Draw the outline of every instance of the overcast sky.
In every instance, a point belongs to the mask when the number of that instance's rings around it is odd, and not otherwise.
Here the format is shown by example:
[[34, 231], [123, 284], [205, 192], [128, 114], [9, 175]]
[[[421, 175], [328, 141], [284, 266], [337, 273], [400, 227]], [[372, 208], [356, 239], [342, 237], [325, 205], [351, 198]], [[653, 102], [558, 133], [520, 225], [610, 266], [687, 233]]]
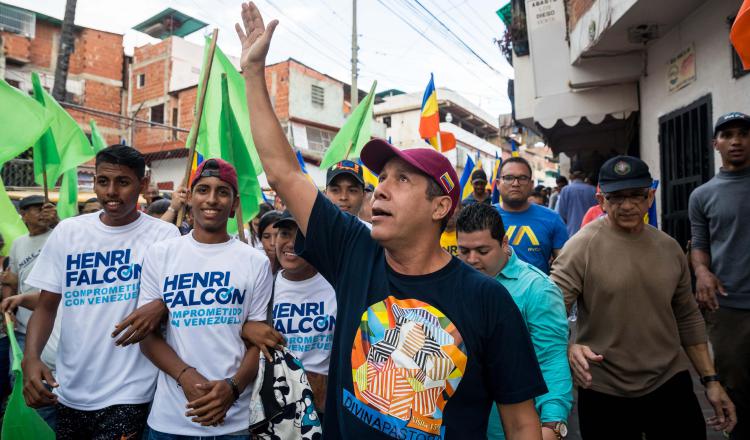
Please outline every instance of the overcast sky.
[[[435, 86], [453, 89], [494, 116], [511, 111], [507, 95], [507, 79], [513, 76], [513, 70], [504, 59], [493, 39], [501, 37], [505, 28], [495, 12], [508, 0], [358, 0], [359, 89], [368, 90], [374, 79], [378, 81], [378, 91], [394, 88], [409, 92], [423, 92], [431, 72], [435, 73]], [[258, 0], [258, 5], [267, 22], [276, 17], [281, 21], [275, 33], [268, 61], [272, 63], [292, 57], [322, 72], [349, 83], [351, 79], [351, 36], [352, 0]], [[132, 47], [158, 41], [129, 28], [170, 7], [209, 23], [207, 27], [186, 38], [203, 45], [203, 35], [219, 27], [219, 45], [225, 53], [238, 56], [241, 49], [234, 30], [234, 23], [239, 20], [240, 0], [130, 0], [124, 1], [102, 0], [77, 0], [76, 24], [123, 34], [126, 53], [132, 53]], [[64, 16], [65, 0], [2, 0], [8, 3], [59, 18]], [[421, 19], [417, 11], [429, 17], [420, 4], [434, 15], [461, 39], [478, 56], [445, 35], [447, 31], [431, 18]]]

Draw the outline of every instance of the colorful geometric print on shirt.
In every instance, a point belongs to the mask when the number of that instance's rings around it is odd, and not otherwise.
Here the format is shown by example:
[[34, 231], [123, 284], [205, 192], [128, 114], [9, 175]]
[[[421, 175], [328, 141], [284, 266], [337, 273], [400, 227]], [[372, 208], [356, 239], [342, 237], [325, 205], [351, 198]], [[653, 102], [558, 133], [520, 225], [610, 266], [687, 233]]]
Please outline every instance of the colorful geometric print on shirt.
[[520, 314], [511, 297], [501, 285], [454, 258], [431, 275], [408, 276], [394, 272], [386, 262], [384, 249], [371, 238], [370, 231], [350, 216], [345, 215], [322, 195], [318, 195], [312, 211], [306, 235], [297, 234], [295, 252], [314, 266], [335, 288], [338, 310], [330, 363], [324, 427], [326, 438], [353, 438], [359, 440], [391, 438], [435, 439], [444, 438], [484, 438], [491, 405], [519, 403], [546, 392], [529, 336]]
[[[353, 402], [351, 411], [369, 413], [373, 419], [380, 419], [383, 424], [390, 423], [402, 432], [409, 432], [418, 437], [422, 431], [436, 436], [441, 433], [442, 415], [445, 405], [458, 387], [466, 367], [466, 349], [458, 330], [444, 314], [428, 304], [418, 300], [399, 300], [393, 297], [389, 297], [371, 306], [362, 315], [362, 323], [356, 335], [352, 352], [352, 363], [355, 397], [358, 402]], [[345, 394], [345, 400], [352, 397]]]
[[57, 379], [60, 385], [56, 392], [62, 405], [84, 411], [94, 411], [117, 404], [136, 404], [148, 402], [152, 399], [157, 370], [141, 353], [138, 346], [117, 347], [110, 335], [114, 327], [136, 308], [143, 260], [152, 244], [180, 235], [175, 226], [143, 214], [126, 226], [110, 227], [101, 222], [98, 212], [65, 219], [52, 232], [27, 280], [28, 284], [42, 290], [60, 294], [60, 337], [57, 359]]

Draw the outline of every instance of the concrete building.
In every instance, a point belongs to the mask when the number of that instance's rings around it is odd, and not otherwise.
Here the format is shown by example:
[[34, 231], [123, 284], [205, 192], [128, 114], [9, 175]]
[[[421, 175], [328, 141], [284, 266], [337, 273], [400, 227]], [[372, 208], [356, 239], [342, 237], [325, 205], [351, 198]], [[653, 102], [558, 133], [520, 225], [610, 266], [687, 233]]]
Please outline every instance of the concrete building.
[[750, 81], [741, 67], [728, 39], [731, 23], [742, 2], [737, 0], [513, 0], [514, 20], [510, 30], [514, 43], [513, 63], [515, 70], [514, 105], [516, 120], [542, 134], [554, 152], [582, 162], [594, 177], [602, 161], [616, 154], [638, 155], [648, 163], [655, 178], [662, 180], [656, 197], [660, 226], [685, 246], [689, 235], [687, 205], [690, 192], [713, 176], [721, 163], [711, 144], [713, 122], [719, 115], [732, 111], [750, 112]]
[[[487, 113], [450, 89], [437, 88], [441, 131], [453, 133], [457, 142], [456, 150], [446, 153], [460, 175], [469, 156], [475, 161], [478, 154], [481, 159], [485, 170], [491, 170], [496, 154], [500, 155], [504, 149], [509, 156], [510, 147], [503, 137], [511, 134], [510, 126], [506, 126], [501, 130], [499, 118]], [[375, 119], [385, 125], [385, 135], [396, 146], [403, 148], [426, 145], [424, 140], [419, 137], [419, 129], [423, 92], [407, 93], [390, 90], [379, 94], [384, 101], [375, 105], [373, 112]]]

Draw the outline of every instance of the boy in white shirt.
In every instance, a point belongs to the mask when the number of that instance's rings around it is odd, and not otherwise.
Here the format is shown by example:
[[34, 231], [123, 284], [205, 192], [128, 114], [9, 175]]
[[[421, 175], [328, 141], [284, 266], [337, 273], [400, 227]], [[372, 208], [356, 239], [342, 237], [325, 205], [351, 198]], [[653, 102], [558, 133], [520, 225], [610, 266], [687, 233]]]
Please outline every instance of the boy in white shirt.
[[284, 338], [284, 344], [302, 363], [314, 394], [315, 406], [321, 416], [324, 410], [328, 372], [336, 320], [337, 303], [334, 289], [322, 275], [310, 264], [294, 252], [295, 239], [298, 229], [297, 223], [288, 210], [282, 216], [273, 226], [277, 229], [276, 246], [277, 258], [283, 270], [276, 275], [275, 283], [273, 311], [274, 327]]
[[[58, 404], [56, 435], [58, 439], [138, 438], [143, 431], [156, 379], [156, 370], [135, 346], [116, 346], [139, 339], [140, 326], [156, 327], [162, 315], [161, 310], [142, 319], [138, 327], [127, 324], [126, 338], [115, 341], [110, 333], [127, 316], [133, 316], [138, 297], [142, 262], [147, 250], [153, 243], [180, 235], [175, 226], [140, 213], [137, 209], [138, 196], [148, 184], [143, 156], [135, 149], [122, 145], [113, 145], [97, 153], [94, 189], [103, 206], [103, 211], [70, 218], [63, 221], [53, 230], [26, 281], [28, 285], [42, 290], [29, 324], [23, 364], [25, 400], [29, 406], [36, 407]], [[40, 357], [52, 330], [57, 313], [61, 314], [56, 370], [59, 383]], [[56, 388], [54, 395], [48, 387]]]
[[144, 261], [139, 306], [160, 301], [169, 311], [165, 340], [157, 330], [141, 341], [141, 350], [160, 370], [153, 403], [148, 419], [149, 439], [160, 440], [209, 437], [216, 438], [248, 439], [251, 390], [248, 386], [258, 372], [258, 348], [247, 349], [240, 335], [245, 322], [264, 320], [271, 290], [271, 277], [269, 261], [263, 253], [240, 241], [232, 239], [226, 230], [228, 219], [233, 217], [239, 202], [236, 170], [228, 163], [219, 159], [209, 159], [199, 166], [193, 177], [189, 196], [194, 218], [194, 229], [187, 235], [155, 244]]

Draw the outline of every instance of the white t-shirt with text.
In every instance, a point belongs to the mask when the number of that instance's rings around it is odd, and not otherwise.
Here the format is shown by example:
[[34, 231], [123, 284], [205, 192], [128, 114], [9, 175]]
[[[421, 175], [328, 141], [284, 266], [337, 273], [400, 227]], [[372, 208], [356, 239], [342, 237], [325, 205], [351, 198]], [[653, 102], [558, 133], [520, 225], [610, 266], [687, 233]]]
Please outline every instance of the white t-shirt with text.
[[180, 236], [175, 226], [141, 213], [136, 221], [124, 226], [110, 227], [101, 222], [99, 212], [63, 220], [52, 232], [26, 282], [33, 287], [62, 295], [58, 311], [60, 322], [60, 338], [57, 353], [57, 380], [60, 385], [55, 391], [63, 405], [79, 410], [94, 411], [118, 404], [141, 404], [152, 400], [157, 370], [141, 352], [137, 344], [118, 348], [111, 334], [115, 326], [136, 308], [139, 290], [142, 261], [150, 246], [164, 239]]
[[306, 371], [319, 374], [328, 375], [329, 364], [336, 320], [337, 304], [334, 288], [319, 273], [309, 279], [302, 281], [291, 281], [284, 278], [283, 271], [277, 275], [274, 296], [273, 316], [275, 329], [284, 335], [287, 341], [287, 347], [302, 363]]
[[[222, 380], [235, 375], [246, 352], [245, 344], [241, 338], [242, 326], [246, 320], [264, 321], [271, 290], [272, 277], [268, 258], [262, 253], [235, 238], [221, 244], [205, 244], [196, 241], [191, 233], [179, 238], [160, 242], [153, 247], [144, 261], [139, 306], [155, 300], [162, 300], [169, 310], [166, 340], [180, 358], [209, 380]], [[216, 436], [232, 434], [247, 429], [249, 424], [251, 389], [247, 388], [229, 410], [223, 424], [216, 427], [204, 427], [185, 416], [187, 400], [182, 389], [172, 377], [160, 370], [148, 425], [157, 431], [188, 436]]]

